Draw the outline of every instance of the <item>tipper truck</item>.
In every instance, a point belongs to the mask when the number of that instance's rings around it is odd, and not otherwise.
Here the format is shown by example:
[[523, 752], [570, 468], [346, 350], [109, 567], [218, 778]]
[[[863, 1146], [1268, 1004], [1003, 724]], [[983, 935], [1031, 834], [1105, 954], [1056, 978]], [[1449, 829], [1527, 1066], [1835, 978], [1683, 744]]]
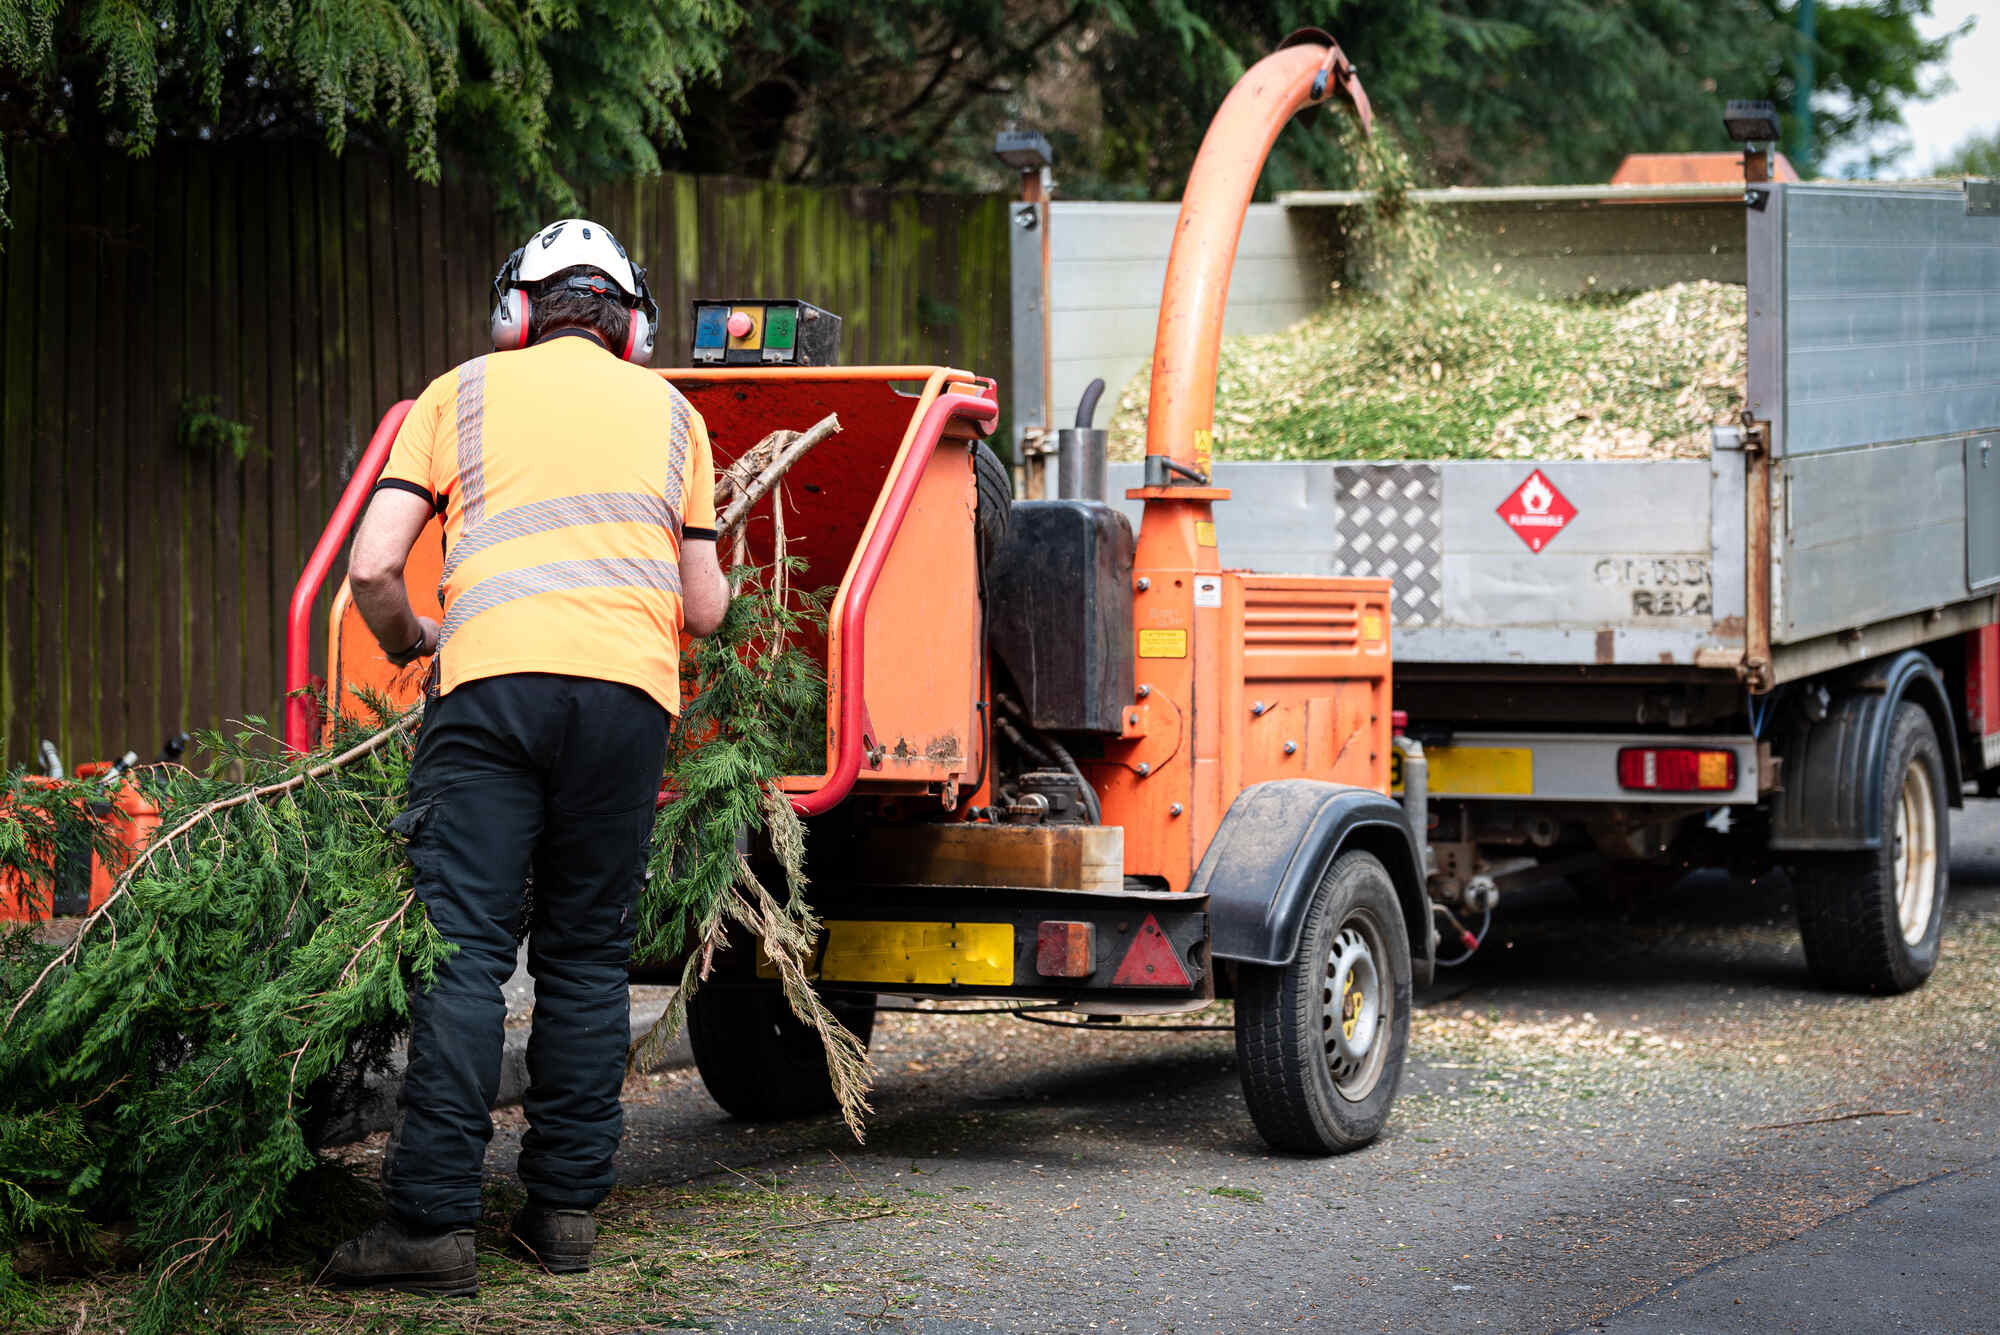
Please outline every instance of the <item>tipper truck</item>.
[[[1393, 578], [1397, 708], [1426, 763], [1428, 878], [1450, 964], [1476, 946], [1510, 889], [1564, 875], [1586, 896], [1664, 890], [1692, 866], [1787, 867], [1811, 973], [1831, 987], [1889, 993], [1920, 985], [1936, 965], [1949, 872], [1947, 810], [2000, 790], [2000, 211], [1994, 187], [1756, 181], [1754, 172], [1730, 208], [1744, 231], [1748, 397], [1702, 459], [1217, 462], [1212, 481], [1234, 494], [1222, 517], [1222, 556], [1230, 566]], [[1142, 480], [1137, 464], [1111, 467], [1112, 488]], [[1642, 205], [1621, 200], [1605, 214], [1638, 220]]]

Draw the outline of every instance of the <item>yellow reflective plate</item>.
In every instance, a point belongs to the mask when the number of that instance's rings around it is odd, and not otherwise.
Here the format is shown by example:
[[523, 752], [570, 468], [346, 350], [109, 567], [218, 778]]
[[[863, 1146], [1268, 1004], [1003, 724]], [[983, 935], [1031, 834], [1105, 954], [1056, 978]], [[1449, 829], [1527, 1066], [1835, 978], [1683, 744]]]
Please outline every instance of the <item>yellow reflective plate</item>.
[[[1431, 795], [1533, 795], [1533, 754], [1531, 748], [1471, 747], [1425, 747], [1428, 770], [1428, 790]], [[1403, 786], [1403, 758], [1401, 752], [1391, 752], [1391, 792], [1400, 794]]]
[[[1014, 927], [1008, 923], [848, 921], [828, 921], [817, 975], [822, 981], [890, 984], [1011, 986], [1014, 982]], [[760, 956], [758, 973], [766, 978], [775, 976], [775, 970]]]

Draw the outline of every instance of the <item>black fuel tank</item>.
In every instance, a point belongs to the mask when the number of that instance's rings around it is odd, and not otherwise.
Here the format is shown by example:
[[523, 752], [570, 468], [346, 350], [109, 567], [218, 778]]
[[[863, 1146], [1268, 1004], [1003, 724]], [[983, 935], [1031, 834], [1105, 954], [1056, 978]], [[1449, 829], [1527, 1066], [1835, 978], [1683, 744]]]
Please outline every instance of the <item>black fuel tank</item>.
[[1126, 516], [1099, 501], [1015, 501], [1007, 541], [987, 575], [990, 644], [1018, 686], [1031, 720], [1036, 728], [1065, 732], [1121, 733], [1124, 710], [1134, 701], [1133, 590], [1134, 535]]

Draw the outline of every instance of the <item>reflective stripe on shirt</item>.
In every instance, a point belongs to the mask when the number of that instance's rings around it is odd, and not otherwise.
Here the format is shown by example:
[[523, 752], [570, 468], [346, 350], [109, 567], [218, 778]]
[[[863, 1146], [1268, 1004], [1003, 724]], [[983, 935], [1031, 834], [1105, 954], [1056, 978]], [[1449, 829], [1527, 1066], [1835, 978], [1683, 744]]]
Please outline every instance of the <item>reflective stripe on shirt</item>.
[[456, 392], [457, 454], [461, 511], [465, 528], [469, 530], [479, 523], [485, 511], [482, 442], [486, 358], [481, 356], [459, 367]]
[[441, 629], [441, 645], [473, 618], [502, 605], [539, 594], [585, 588], [618, 587], [649, 588], [679, 595], [681, 590], [677, 563], [670, 561], [611, 558], [562, 561], [498, 573], [482, 580], [454, 598]]
[[599, 492], [537, 501], [492, 514], [476, 526], [468, 526], [462, 538], [449, 551], [441, 573], [440, 591], [466, 559], [509, 540], [572, 526], [632, 522], [679, 529], [678, 518], [667, 501], [657, 496], [633, 492]]
[[682, 490], [683, 474], [689, 446], [691, 408], [678, 391], [672, 390], [670, 418], [670, 447], [666, 477], [665, 493], [672, 516], [670, 526], [678, 544], [681, 535], [683, 503]]

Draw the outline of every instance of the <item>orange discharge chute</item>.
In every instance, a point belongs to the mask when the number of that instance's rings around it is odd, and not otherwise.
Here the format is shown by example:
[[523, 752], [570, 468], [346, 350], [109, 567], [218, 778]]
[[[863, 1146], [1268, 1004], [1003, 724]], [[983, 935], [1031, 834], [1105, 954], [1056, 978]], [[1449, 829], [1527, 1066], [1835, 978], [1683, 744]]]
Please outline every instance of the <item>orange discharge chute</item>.
[[1312, 34], [1263, 58], [1232, 89], [1206, 133], [1186, 186], [1167, 269], [1155, 344], [1147, 429], [1147, 455], [1164, 456], [1205, 474], [1208, 470], [1219, 344], [1230, 276], [1243, 223], [1258, 179], [1275, 139], [1298, 110], [1339, 97], [1347, 103], [1365, 130], [1372, 129], [1372, 110], [1353, 67], [1331, 37]]

